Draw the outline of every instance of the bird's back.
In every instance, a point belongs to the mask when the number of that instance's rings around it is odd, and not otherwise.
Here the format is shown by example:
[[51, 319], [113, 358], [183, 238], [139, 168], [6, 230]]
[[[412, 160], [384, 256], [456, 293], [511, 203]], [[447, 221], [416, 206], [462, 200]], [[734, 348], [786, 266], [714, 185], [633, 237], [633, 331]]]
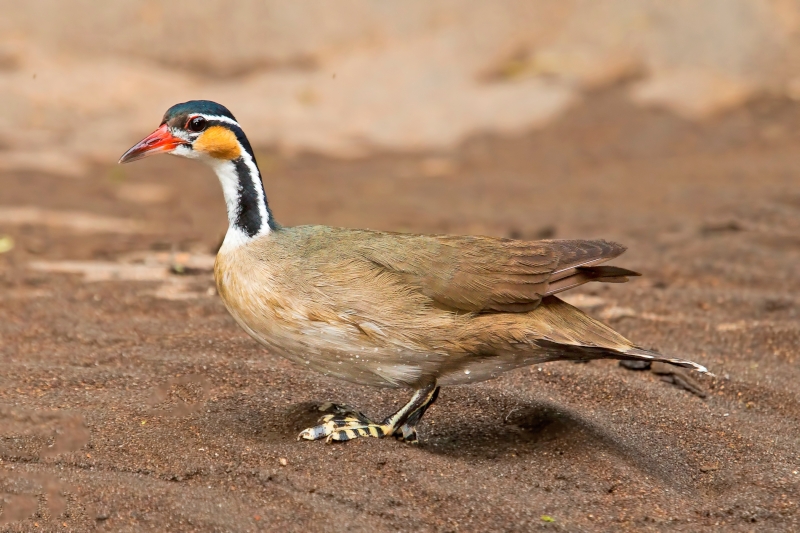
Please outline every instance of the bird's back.
[[[313, 226], [301, 226], [277, 230], [249, 245], [219, 252], [215, 271], [219, 292], [234, 317], [250, 334], [273, 351], [332, 376], [373, 385], [415, 385], [437, 375], [440, 383], [484, 380], [516, 366], [552, 359], [564, 351], [563, 345], [630, 348], [628, 340], [556, 298], [535, 292], [535, 288], [546, 294], [548, 276], [558, 270], [565, 241], [542, 241], [523, 247], [516, 241], [485, 238], [409, 235]], [[516, 285], [520, 285], [518, 300], [537, 303], [532, 309], [509, 313], [475, 306], [514, 305]], [[603, 241], [595, 241], [597, 251], [610, 247]]]

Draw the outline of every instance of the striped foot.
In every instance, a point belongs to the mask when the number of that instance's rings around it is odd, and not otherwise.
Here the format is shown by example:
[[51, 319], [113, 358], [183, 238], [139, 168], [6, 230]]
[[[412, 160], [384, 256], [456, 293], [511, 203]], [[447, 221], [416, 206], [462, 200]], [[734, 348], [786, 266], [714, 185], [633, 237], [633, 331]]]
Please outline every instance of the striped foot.
[[311, 428], [305, 429], [300, 433], [299, 439], [312, 440], [318, 440], [323, 438], [328, 442], [343, 442], [360, 437], [372, 437], [379, 438], [384, 437], [393, 429], [383, 424], [377, 424], [365, 418], [339, 415], [325, 415], [320, 419], [319, 424]]
[[368, 437], [381, 438], [390, 435], [403, 442], [414, 444], [418, 443], [416, 426], [427, 409], [437, 398], [439, 389], [434, 383], [422, 389], [417, 390], [411, 400], [397, 412], [380, 423], [374, 422], [362, 413], [348, 406], [330, 403], [321, 406], [319, 410], [331, 413], [322, 417], [317, 425], [301, 432], [297, 439], [314, 440], [325, 438], [327, 442], [341, 442], [350, 440], [360, 437]]
[[347, 406], [335, 404], [326, 404], [319, 409], [333, 412], [320, 418], [318, 425], [301, 432], [298, 439], [315, 440], [325, 438], [327, 442], [342, 442], [354, 439], [358, 437], [371, 437], [380, 438], [390, 433], [394, 429], [385, 424], [379, 424], [372, 421], [364, 414]]

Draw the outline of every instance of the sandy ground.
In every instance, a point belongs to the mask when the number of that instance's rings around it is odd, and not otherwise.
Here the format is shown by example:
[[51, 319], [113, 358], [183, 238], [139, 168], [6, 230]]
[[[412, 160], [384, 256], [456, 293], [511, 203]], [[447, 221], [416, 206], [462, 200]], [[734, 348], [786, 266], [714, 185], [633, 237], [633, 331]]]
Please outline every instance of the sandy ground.
[[573, 300], [639, 343], [705, 363], [718, 378], [697, 378], [707, 393], [705, 400], [649, 372], [630, 372], [611, 360], [583, 364], [557, 363], [517, 370], [485, 384], [445, 389], [422, 423], [420, 447], [369, 438], [338, 445], [295, 441], [297, 433], [315, 420], [314, 407], [326, 401], [346, 402], [380, 417], [408, 399], [407, 392], [362, 388], [310, 373], [266, 352], [237, 328], [215, 293], [208, 263], [225, 230], [224, 205], [213, 174], [191, 162], [163, 157], [120, 168], [111, 162], [84, 179], [29, 173], [0, 174], [0, 249], [15, 246], [0, 256], [0, 527], [5, 531], [242, 531], [279, 530], [388, 531], [800, 531], [800, 268], [800, 107], [787, 101], [762, 101], [703, 125], [691, 125], [664, 113], [633, 109], [616, 90], [596, 94], [545, 131], [517, 139], [475, 138], [453, 153], [381, 156], [344, 162], [305, 155], [285, 160], [266, 148], [259, 155], [272, 207], [282, 224], [315, 223], [407, 231], [469, 233], [523, 237], [606, 237], [630, 246], [618, 264], [646, 274], [628, 284], [586, 288]]

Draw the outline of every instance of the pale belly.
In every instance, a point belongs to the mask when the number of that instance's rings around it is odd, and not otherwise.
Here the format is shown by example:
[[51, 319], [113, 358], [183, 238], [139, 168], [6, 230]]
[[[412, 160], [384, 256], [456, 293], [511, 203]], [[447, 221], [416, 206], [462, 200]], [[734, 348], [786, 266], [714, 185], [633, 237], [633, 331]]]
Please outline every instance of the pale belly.
[[387, 387], [415, 387], [435, 377], [445, 356], [440, 354], [422, 352], [384, 340], [370, 338], [356, 325], [344, 323], [332, 324], [296, 316], [289, 320], [277, 313], [266, 311], [254, 316], [250, 313], [241, 311], [226, 301], [229, 312], [244, 330], [272, 353], [282, 356], [306, 368], [319, 372], [324, 375], [364, 385]]
[[[454, 334], [455, 318], [442, 320], [441, 332], [435, 334], [432, 327], [414, 327], [415, 335], [409, 335], [408, 327], [400, 334], [374, 323], [386, 323], [377, 318], [369, 320], [351, 313], [332, 315], [328, 306], [323, 313], [307, 300], [282, 299], [274, 301], [274, 293], [285, 294], [291, 292], [270, 287], [263, 277], [236, 276], [227, 271], [222, 281], [217, 270], [219, 292], [230, 313], [244, 330], [272, 353], [280, 355], [304, 367], [338, 379], [369, 386], [417, 388], [434, 380], [443, 385], [470, 383], [491, 379], [506, 371], [532, 362], [533, 353], [505, 353], [483, 358], [469, 353], [454, 353], [425, 347], [445, 345], [441, 339]], [[308, 317], [324, 315], [327, 320], [313, 320]], [[257, 301], [253, 294], [263, 295]], [[413, 336], [418, 342], [408, 341]], [[259, 279], [257, 287], [253, 278]]]
[[309, 321], [301, 327], [276, 324], [267, 331], [261, 326], [257, 332], [243, 318], [232, 312], [233, 316], [245, 331], [272, 353], [280, 355], [304, 367], [327, 376], [359, 384], [382, 387], [405, 387], [416, 388], [434, 380], [443, 386], [473, 383], [493, 379], [503, 373], [516, 368], [545, 361], [550, 358], [529, 351], [523, 354], [510, 353], [486, 358], [468, 356], [456, 368], [449, 368], [446, 362], [450, 355], [417, 351], [392, 345], [380, 346], [366, 346], [358, 329], [353, 327], [343, 327]]

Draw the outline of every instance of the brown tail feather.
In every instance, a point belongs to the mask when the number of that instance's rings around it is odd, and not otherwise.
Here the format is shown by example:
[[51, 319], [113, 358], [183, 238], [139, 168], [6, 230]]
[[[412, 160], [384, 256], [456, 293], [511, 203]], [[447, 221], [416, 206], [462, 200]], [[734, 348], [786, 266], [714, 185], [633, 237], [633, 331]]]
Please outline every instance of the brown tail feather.
[[639, 360], [663, 362], [681, 367], [693, 369], [699, 372], [713, 375], [708, 371], [706, 367], [697, 363], [687, 360], [667, 357], [657, 352], [637, 347], [624, 352], [626, 357], [620, 357], [620, 359]]
[[566, 345], [537, 339], [537, 343], [540, 347], [547, 348], [554, 353], [554, 357], [548, 359], [549, 361], [566, 360], [582, 361], [598, 359], [636, 360], [654, 362], [661, 362], [681, 367], [693, 369], [699, 372], [708, 374], [713, 376], [706, 367], [692, 361], [668, 357], [654, 351], [638, 347], [632, 347], [623, 351], [614, 349], [591, 346]]
[[620, 283], [627, 282], [629, 276], [640, 276], [640, 273], [622, 268], [613, 266], [591, 266], [589, 267], [579, 267], [575, 269], [573, 274], [563, 278], [550, 282], [547, 291], [545, 295], [550, 295], [558, 293], [592, 281], [616, 283]]
[[542, 242], [547, 242], [549, 246], [557, 251], [559, 255], [559, 265], [552, 275], [551, 281], [561, 279], [573, 275], [576, 269], [582, 267], [588, 267], [603, 263], [615, 258], [622, 254], [626, 249], [623, 245], [605, 240], [550, 240]]

